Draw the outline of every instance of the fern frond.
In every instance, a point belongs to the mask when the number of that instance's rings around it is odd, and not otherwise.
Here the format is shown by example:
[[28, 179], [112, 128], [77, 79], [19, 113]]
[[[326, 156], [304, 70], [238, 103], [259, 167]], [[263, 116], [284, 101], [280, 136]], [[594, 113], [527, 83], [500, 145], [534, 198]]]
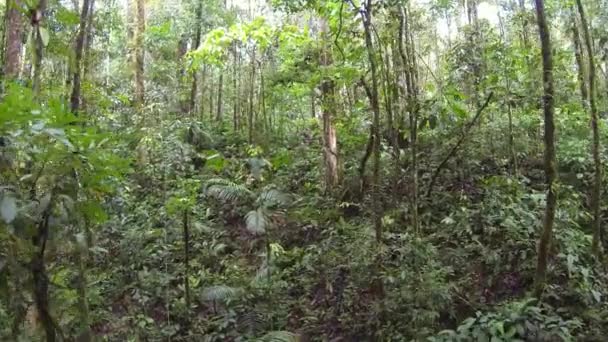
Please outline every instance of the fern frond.
[[266, 232], [266, 228], [269, 222], [268, 217], [262, 207], [257, 209], [258, 210], [253, 210], [247, 213], [246, 218], [246, 229], [255, 234], [263, 234]]
[[266, 323], [268, 320], [266, 317], [256, 310], [251, 311], [247, 312], [239, 319], [238, 323], [239, 327], [247, 331], [251, 334], [256, 334], [262, 332], [266, 329]]
[[260, 341], [269, 342], [298, 342], [301, 340], [300, 339], [299, 335], [288, 331], [271, 331], [264, 335], [260, 340]]
[[218, 179], [212, 179], [206, 182], [206, 186], [205, 191], [206, 195], [213, 197], [221, 201], [230, 202], [241, 199], [250, 198], [254, 195], [252, 192], [244, 186], [235, 183], [224, 179], [216, 178]]
[[241, 289], [227, 286], [223, 285], [218, 285], [214, 286], [208, 287], [203, 290], [202, 299], [209, 301], [219, 301], [224, 302], [238, 297], [241, 293]]
[[259, 196], [258, 195], [257, 201], [260, 206], [267, 207], [284, 207], [290, 205], [290, 196], [280, 191], [273, 186], [271, 186], [263, 189]]

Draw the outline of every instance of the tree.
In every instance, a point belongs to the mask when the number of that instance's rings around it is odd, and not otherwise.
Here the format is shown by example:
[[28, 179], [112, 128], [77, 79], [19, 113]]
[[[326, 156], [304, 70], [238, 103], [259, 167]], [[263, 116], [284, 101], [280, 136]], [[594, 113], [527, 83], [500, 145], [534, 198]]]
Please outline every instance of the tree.
[[[320, 91], [321, 113], [321, 118], [323, 130], [323, 154], [325, 169], [325, 188], [327, 192], [332, 192], [340, 182], [339, 163], [339, 154], [337, 140], [337, 133], [334, 125], [335, 107], [335, 84], [330, 76], [325, 76], [321, 81], [319, 87]], [[320, 29], [321, 43], [320, 66], [327, 68], [331, 66], [333, 62], [331, 49], [327, 42], [328, 41], [329, 29], [326, 19], [320, 19]]]
[[90, 14], [89, 12], [91, 9], [95, 0], [83, 0], [82, 9], [80, 17], [80, 23], [78, 35], [76, 39], [74, 50], [75, 50], [74, 57], [75, 55], [74, 68], [72, 78], [72, 91], [70, 100], [71, 104], [71, 111], [74, 113], [78, 113], [80, 106], [81, 98], [81, 78], [83, 66], [83, 56], [87, 31], [88, 18]]
[[144, 74], [145, 70], [144, 59], [145, 55], [144, 38], [146, 23], [146, 17], [145, 6], [146, 0], [135, 0], [136, 12], [135, 48], [135, 71], [134, 75], [135, 81], [135, 88], [134, 101], [135, 107], [141, 110], [145, 103], [145, 87]]
[[20, 0], [6, 0], [6, 16], [5, 20], [6, 26], [4, 30], [5, 37], [4, 58], [5, 56], [3, 73], [6, 78], [11, 79], [18, 76], [21, 64], [21, 57], [23, 26], [22, 15], [18, 8], [21, 4]]
[[557, 175], [555, 144], [555, 128], [554, 115], [555, 111], [554, 104], [553, 63], [553, 57], [550, 33], [545, 14], [544, 0], [535, 0], [538, 26], [541, 44], [541, 48], [543, 68], [543, 84], [544, 94], [543, 98], [544, 124], [544, 170], [545, 174], [547, 191], [546, 204], [542, 232], [539, 243], [535, 283], [535, 296], [540, 297], [545, 287], [549, 249], [552, 237], [557, 203], [555, 184]]
[[589, 79], [588, 83], [589, 87], [588, 97], [592, 132], [592, 153], [594, 164], [594, 183], [592, 188], [591, 203], [593, 215], [593, 234], [592, 251], [596, 256], [600, 256], [601, 238], [602, 234], [601, 227], [601, 219], [600, 204], [602, 181], [601, 183], [602, 173], [602, 166], [600, 154], [600, 142], [599, 123], [596, 99], [596, 81], [594, 55], [593, 46], [591, 37], [584, 8], [581, 0], [576, 0], [576, 3], [580, 18], [587, 52], [588, 61]]

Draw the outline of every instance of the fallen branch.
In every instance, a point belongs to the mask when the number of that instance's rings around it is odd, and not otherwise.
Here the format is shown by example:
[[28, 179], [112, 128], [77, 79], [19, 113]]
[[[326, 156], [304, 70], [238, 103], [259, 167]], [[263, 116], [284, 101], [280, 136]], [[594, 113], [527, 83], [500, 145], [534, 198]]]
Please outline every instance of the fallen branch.
[[450, 159], [455, 156], [461, 146], [465, 141], [468, 136], [468, 134], [475, 125], [485, 109], [489, 104], [493, 96], [493, 92], [491, 92], [486, 99], [483, 105], [479, 107], [476, 114], [472, 120], [465, 126], [465, 131], [444, 159], [439, 165], [433, 174], [430, 181], [429, 186], [426, 193], [426, 198], [429, 198], [438, 177], [440, 173], [445, 167]]

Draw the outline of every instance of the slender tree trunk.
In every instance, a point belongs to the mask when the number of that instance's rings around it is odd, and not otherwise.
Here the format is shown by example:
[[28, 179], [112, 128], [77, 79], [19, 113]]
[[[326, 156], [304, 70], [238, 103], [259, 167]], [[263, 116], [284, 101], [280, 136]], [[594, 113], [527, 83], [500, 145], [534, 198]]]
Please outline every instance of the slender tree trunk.
[[249, 144], [253, 144], [254, 140], [254, 107], [255, 85], [255, 76], [256, 68], [255, 64], [256, 56], [256, 50], [255, 45], [253, 48], [251, 60], [250, 88], [249, 97], [248, 122], [248, 140]]
[[[89, 13], [87, 19], [86, 36], [85, 41], [84, 52], [83, 59], [84, 57], [83, 66], [82, 76], [85, 80], [89, 77], [90, 71], [90, 55], [91, 47], [93, 43], [93, 21], [94, 13], [95, 5], [94, 7], [95, 1], [93, 0], [90, 3]], [[81, 98], [81, 106], [83, 111], [86, 111], [86, 103], [85, 98]]]
[[33, 245], [37, 248], [31, 260], [31, 268], [34, 287], [33, 291], [37, 312], [45, 332], [47, 342], [55, 342], [57, 335], [56, 326], [50, 313], [49, 302], [49, 296], [48, 291], [49, 281], [44, 260], [44, 256], [49, 233], [49, 219], [51, 212], [51, 203], [49, 207], [45, 210], [39, 223], [37, 233], [33, 240]]
[[[203, 0], [199, 0], [199, 1], [196, 13], [196, 33], [195, 33], [193, 49], [199, 49], [201, 42], [202, 30]], [[198, 72], [194, 71], [192, 75], [192, 82], [189, 103], [189, 110], [192, 115], [196, 107], [196, 99], [198, 92]]]
[[86, 35], [89, 12], [91, 6], [90, 2], [94, 2], [94, 0], [83, 0], [82, 9], [80, 17], [80, 25], [78, 34], [75, 45], [75, 62], [73, 67], [72, 84], [72, 91], [70, 99], [71, 109], [72, 113], [77, 114], [80, 107], [81, 85], [82, 59]]
[[574, 13], [572, 13], [572, 36], [577, 67], [577, 71], [579, 86], [582, 102], [583, 108], [587, 110], [589, 103], [589, 97], [587, 87], [587, 83], [586, 70], [583, 59], [583, 50], [582, 46], [581, 39], [576, 18]]
[[265, 80], [262, 66], [260, 65], [260, 102], [263, 124], [264, 128], [264, 132], [267, 133], [270, 126], [269, 126], [266, 107], [265, 94]]
[[186, 310], [188, 319], [186, 323], [186, 327], [188, 327], [190, 323], [189, 319], [190, 315], [191, 304], [190, 289], [189, 279], [190, 273], [190, 244], [189, 221], [189, 217], [188, 210], [183, 210], [183, 232], [184, 254], [184, 265], [185, 269], [184, 278], [185, 300], [186, 304]]
[[34, 68], [33, 77], [33, 91], [34, 95], [38, 100], [40, 97], [42, 69], [42, 63], [45, 44], [43, 38], [42, 30], [46, 30], [41, 26], [47, 6], [47, 0], [40, 0], [37, 7], [31, 12], [31, 17], [30, 19], [32, 27], [32, 34], [34, 38], [35, 45], [34, 50], [34, 60], [33, 64]]
[[233, 74], [232, 73], [233, 91], [233, 132], [237, 132], [239, 128], [238, 115], [239, 88], [238, 87], [238, 47], [236, 42], [233, 42], [233, 64], [232, 68]]
[[5, 44], [4, 49], [5, 53], [4, 58], [4, 66], [3, 75], [8, 79], [18, 77], [21, 63], [22, 41], [22, 37], [24, 30], [22, 16], [18, 9], [15, 7], [21, 5], [20, 0], [6, 0], [6, 9], [5, 28], [3, 32], [5, 36]]
[[144, 71], [145, 67], [144, 62], [145, 53], [144, 42], [144, 36], [146, 25], [145, 0], [136, 0], [136, 24], [137, 22], [135, 33], [135, 94], [134, 98], [136, 107], [140, 110], [142, 109], [145, 103], [145, 90]]
[[[320, 92], [321, 116], [323, 131], [323, 156], [325, 167], [325, 191], [329, 193], [333, 192], [340, 182], [339, 159], [339, 154], [337, 140], [337, 132], [334, 123], [334, 119], [336, 107], [335, 98], [335, 82], [326, 76], [321, 82], [320, 87]], [[333, 64], [331, 49], [327, 44], [329, 29], [327, 21], [322, 19], [320, 25], [320, 37], [323, 41], [323, 46], [320, 58], [320, 65], [327, 67]]]
[[80, 342], [89, 342], [93, 339], [90, 323], [89, 306], [87, 298], [87, 287], [86, 268], [87, 250], [90, 246], [88, 243], [84, 246], [78, 246], [79, 251], [77, 255], [78, 271], [78, 280], [77, 289], [81, 331], [77, 340]]
[[412, 35], [409, 28], [407, 11], [403, 5], [399, 8], [400, 14], [399, 48], [405, 75], [405, 82], [407, 97], [407, 110], [409, 113], [411, 156], [412, 168], [411, 179], [412, 177], [412, 198], [411, 202], [412, 218], [412, 225], [415, 232], [418, 232], [420, 226], [418, 214], [419, 206], [419, 194], [418, 165], [417, 156], [418, 152], [417, 139], [418, 111], [418, 102], [417, 67], [415, 59], [415, 49], [413, 42]]
[[190, 98], [186, 99], [182, 94], [182, 90], [186, 91], [184, 83], [186, 79], [186, 74], [185, 57], [188, 51], [188, 39], [187, 35], [183, 34], [180, 38], [178, 42], [176, 56], [177, 61], [180, 66], [176, 76], [177, 84], [176, 88], [180, 90], [177, 97], [176, 112], [184, 114], [188, 114], [190, 111], [189, 104], [190, 106]]
[[223, 101], [222, 103], [223, 87], [223, 71], [221, 70], [220, 69], [217, 99], [217, 105], [216, 120], [218, 123], [222, 123], [222, 117], [223, 119], [222, 113], [223, 107], [222, 109]]
[[546, 205], [543, 224], [543, 229], [539, 244], [538, 256], [535, 283], [535, 296], [540, 299], [546, 283], [546, 277], [549, 249], [552, 238], [557, 199], [554, 184], [557, 177], [556, 156], [555, 148], [554, 101], [553, 64], [552, 48], [549, 28], [546, 20], [544, 6], [544, 0], [535, 0], [536, 6], [537, 20], [541, 44], [542, 59], [543, 65], [543, 76], [544, 94], [543, 98], [544, 118], [544, 141], [545, 149], [544, 164], [547, 190]]
[[600, 145], [599, 122], [596, 101], [596, 92], [595, 85], [596, 79], [593, 46], [585, 11], [583, 6], [581, 0], [576, 0], [576, 3], [580, 17], [587, 52], [589, 75], [588, 73], [589, 83], [589, 106], [593, 140], [592, 149], [592, 154], [594, 162], [594, 181], [591, 198], [592, 202], [593, 222], [593, 233], [592, 250], [595, 255], [599, 257], [601, 253], [601, 246], [600, 242], [602, 233], [601, 228], [601, 214], [600, 209], [602, 166], [600, 154]]
[[200, 108], [199, 108], [201, 120], [204, 120], [205, 115], [206, 111], [205, 104], [206, 100], [204, 96], [203, 97], [206, 88], [208, 67], [205, 63], [205, 65], [203, 65], [203, 69], [201, 79], [201, 84], [200, 88], [201, 88]]
[[371, 94], [371, 106], [373, 114], [372, 120], [373, 124], [373, 134], [374, 138], [373, 153], [373, 177], [372, 181], [373, 185], [372, 200], [374, 204], [374, 224], [377, 244], [381, 244], [382, 240], [382, 224], [381, 220], [382, 216], [381, 190], [380, 175], [380, 141], [381, 137], [380, 132], [380, 111], [378, 95], [378, 77], [376, 57], [372, 36], [372, 4], [371, 0], [367, 0], [365, 7], [363, 18], [363, 22], [365, 31], [365, 40], [371, 73], [371, 86], [370, 90]]

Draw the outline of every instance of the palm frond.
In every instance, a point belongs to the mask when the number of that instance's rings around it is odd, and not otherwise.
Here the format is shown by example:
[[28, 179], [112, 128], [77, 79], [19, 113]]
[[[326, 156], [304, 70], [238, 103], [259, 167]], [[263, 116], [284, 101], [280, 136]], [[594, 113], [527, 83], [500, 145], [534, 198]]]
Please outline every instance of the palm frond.
[[268, 322], [268, 318], [257, 310], [252, 310], [245, 313], [239, 318], [238, 323], [239, 328], [247, 331], [251, 334], [257, 334], [267, 329], [266, 323]]
[[248, 230], [254, 234], [263, 234], [266, 232], [266, 228], [269, 222], [268, 217], [265, 212], [263, 208], [258, 208], [257, 210], [253, 210], [247, 213], [246, 218], [246, 226], [247, 230]]
[[216, 178], [218, 179], [212, 179], [206, 182], [205, 193], [208, 196], [213, 197], [221, 201], [227, 202], [231, 202], [239, 199], [243, 199], [248, 197], [252, 197], [252, 192], [244, 186], [235, 183], [224, 179]]
[[260, 337], [260, 341], [269, 342], [297, 342], [301, 341], [299, 335], [288, 331], [272, 331], [265, 334], [261, 339]]
[[260, 206], [267, 207], [284, 207], [289, 205], [291, 201], [290, 200], [290, 196], [280, 191], [273, 186], [271, 186], [263, 189], [259, 196], [258, 195], [257, 201]]
[[225, 302], [229, 300], [237, 298], [241, 294], [241, 289], [223, 285], [217, 285], [215, 286], [211, 286], [204, 289], [202, 295], [202, 299], [209, 301], [216, 301]]

